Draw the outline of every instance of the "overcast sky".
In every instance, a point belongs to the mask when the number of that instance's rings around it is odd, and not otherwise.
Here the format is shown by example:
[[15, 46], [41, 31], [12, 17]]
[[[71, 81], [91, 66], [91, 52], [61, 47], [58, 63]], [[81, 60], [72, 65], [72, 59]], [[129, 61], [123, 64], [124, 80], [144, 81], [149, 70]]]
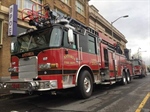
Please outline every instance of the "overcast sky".
[[[128, 49], [131, 49], [132, 54], [138, 53], [137, 52], [139, 48], [141, 48], [140, 50], [142, 54], [143, 60], [145, 60], [147, 65], [148, 63], [150, 66], [150, 0], [90, 0], [89, 4], [92, 5], [93, 5], [98, 9], [100, 14], [108, 21], [111, 22], [117, 19], [118, 17], [126, 15], [128, 15], [130, 16], [126, 18], [122, 18], [116, 21], [113, 25], [115, 27], [125, 36], [128, 42], [126, 46], [127, 46]], [[147, 52], [144, 52], [145, 51]]]

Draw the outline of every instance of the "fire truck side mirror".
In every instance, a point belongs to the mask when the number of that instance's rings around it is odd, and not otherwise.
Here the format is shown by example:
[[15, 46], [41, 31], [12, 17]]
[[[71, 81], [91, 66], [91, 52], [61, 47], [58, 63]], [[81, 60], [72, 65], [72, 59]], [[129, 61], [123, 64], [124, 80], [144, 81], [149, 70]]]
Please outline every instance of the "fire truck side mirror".
[[143, 65], [142, 64], [140, 60], [138, 61], [139, 65]]
[[13, 53], [17, 52], [17, 46], [16, 48], [17, 43], [16, 42], [12, 42], [11, 44], [11, 48], [9, 49], [11, 49], [11, 53]]
[[68, 32], [68, 40], [69, 44], [73, 44], [74, 42], [73, 30], [71, 29], [69, 29]]

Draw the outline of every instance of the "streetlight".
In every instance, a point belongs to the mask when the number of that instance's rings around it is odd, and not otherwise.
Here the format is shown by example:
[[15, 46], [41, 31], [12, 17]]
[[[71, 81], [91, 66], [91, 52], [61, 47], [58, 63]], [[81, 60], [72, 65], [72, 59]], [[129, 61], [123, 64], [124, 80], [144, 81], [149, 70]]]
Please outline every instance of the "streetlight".
[[138, 54], [138, 60], [139, 58], [139, 50], [142, 48], [138, 48], [138, 52], [137, 56]]
[[127, 15], [124, 16], [121, 16], [116, 19], [115, 20], [111, 22], [112, 32], [112, 39], [113, 37], [113, 23], [114, 23], [118, 20], [122, 18], [130, 17]]
[[140, 56], [140, 52], [148, 52], [146, 51], [140, 51], [141, 48], [138, 48], [138, 52], [137, 56], [138, 54], [138, 59], [140, 58], [139, 54]]

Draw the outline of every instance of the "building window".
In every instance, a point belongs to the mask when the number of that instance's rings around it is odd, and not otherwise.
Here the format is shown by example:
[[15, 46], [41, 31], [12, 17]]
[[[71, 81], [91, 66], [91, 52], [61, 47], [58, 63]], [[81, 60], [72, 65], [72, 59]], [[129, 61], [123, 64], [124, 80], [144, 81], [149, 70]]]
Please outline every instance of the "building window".
[[[41, 10], [41, 6], [38, 5], [38, 4], [42, 4], [42, 0], [16, 0], [16, 4], [17, 4], [19, 9], [23, 9], [27, 8], [28, 9], [32, 9], [32, 5], [33, 7], [35, 11], [36, 10]], [[34, 7], [33, 4], [34, 4], [35, 4]], [[37, 4], [35, 3], [39, 3]]]
[[57, 14], [58, 17], [67, 17], [67, 14], [56, 8], [55, 9], [55, 10]]
[[85, 10], [84, 12], [84, 6], [78, 1], [76, 1], [76, 11], [82, 15], [84, 15]]
[[63, 2], [68, 5], [70, 5], [70, 0], [60, 0]]

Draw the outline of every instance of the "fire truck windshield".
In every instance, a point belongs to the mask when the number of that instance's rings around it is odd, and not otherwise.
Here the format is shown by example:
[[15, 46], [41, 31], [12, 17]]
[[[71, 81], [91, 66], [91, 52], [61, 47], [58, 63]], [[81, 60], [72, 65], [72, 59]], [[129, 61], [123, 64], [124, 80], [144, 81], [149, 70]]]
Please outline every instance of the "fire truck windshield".
[[43, 49], [51, 47], [59, 47], [61, 45], [62, 31], [62, 30], [56, 27], [57, 28], [53, 27], [55, 28], [50, 28], [42, 30], [36, 31], [34, 31], [30, 33], [23, 35], [19, 37], [18, 37], [17, 41], [18, 39], [17, 45], [15, 45], [15, 49], [16, 48], [18, 49], [14, 51], [16, 52], [14, 53], [18, 53], [31, 51], [39, 49]]

